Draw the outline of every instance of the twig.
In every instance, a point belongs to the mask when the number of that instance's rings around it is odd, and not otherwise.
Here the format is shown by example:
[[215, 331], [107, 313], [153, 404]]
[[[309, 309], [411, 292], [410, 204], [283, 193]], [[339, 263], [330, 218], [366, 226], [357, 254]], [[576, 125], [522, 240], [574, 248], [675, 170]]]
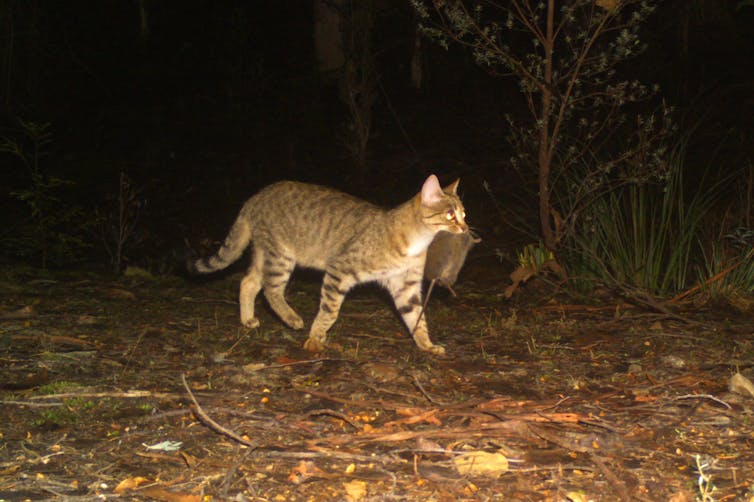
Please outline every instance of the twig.
[[200, 420], [212, 429], [240, 443], [253, 449], [255, 449], [259, 446], [245, 439], [236, 433], [224, 427], [215, 421], [205, 413], [191, 391], [187, 383], [184, 373], [181, 373], [181, 379], [182, 383], [195, 407], [193, 411]]
[[323, 408], [325, 409], [318, 409], [309, 411], [306, 415], [308, 417], [324, 415], [331, 416], [342, 420], [357, 430], [361, 430], [361, 428], [352, 421], [348, 416], [343, 413], [334, 410]]
[[289, 363], [273, 364], [267, 365], [256, 369], [253, 371], [261, 371], [271, 369], [276, 369], [283, 368], [291, 366], [314, 364], [319, 362], [332, 361], [348, 361], [347, 359], [335, 358], [317, 358], [308, 360], [294, 361]]
[[726, 402], [712, 395], [708, 394], [688, 394], [684, 395], [673, 397], [674, 400], [691, 399], [708, 399], [718, 403], [724, 406], [728, 409], [732, 409], [732, 407]]
[[631, 304], [625, 303], [618, 303], [614, 305], [597, 306], [576, 304], [566, 304], [544, 305], [536, 307], [532, 310], [539, 312], [556, 310], [554, 311], [573, 312], [585, 312], [590, 313], [590, 312], [613, 311], [620, 310], [621, 308], [625, 309], [633, 307]]
[[401, 458], [390, 458], [393, 456], [383, 455], [362, 455], [330, 450], [310, 451], [290, 451], [268, 450], [259, 448], [258, 452], [266, 457], [279, 458], [305, 459], [332, 458], [362, 462], [388, 464], [405, 464], [407, 461]]
[[65, 404], [61, 402], [49, 403], [40, 403], [28, 401], [21, 401], [1, 400], [0, 404], [7, 405], [25, 406], [34, 407], [52, 407], [61, 406]]
[[33, 396], [27, 398], [31, 400], [62, 399], [75, 397], [96, 398], [149, 398], [147, 397], [166, 399], [173, 399], [180, 398], [180, 395], [172, 393], [157, 393], [149, 391], [137, 390], [122, 392], [84, 392], [78, 393], [74, 392]]
[[707, 286], [722, 279], [735, 269], [747, 261], [752, 254], [751, 250], [747, 255], [747, 256], [739, 260], [732, 265], [714, 275], [702, 283], [696, 285], [677, 295], [666, 302], [668, 304], [675, 304]]
[[603, 460], [599, 456], [592, 454], [590, 456], [592, 461], [596, 464], [600, 471], [605, 477], [623, 501], [631, 501], [636, 499], [630, 495], [624, 481], [618, 478], [607, 466]]
[[235, 452], [237, 456], [233, 464], [227, 470], [222, 484], [221, 495], [222, 499], [228, 500], [228, 493], [233, 476], [235, 476], [239, 468], [241, 467], [253, 450], [248, 449], [240, 455], [238, 455], [238, 451]]
[[675, 313], [670, 310], [667, 306], [643, 295], [637, 294], [630, 297], [637, 302], [653, 309], [663, 314], [669, 318], [677, 320], [693, 326], [698, 326], [708, 328], [711, 326], [706, 323], [693, 320]]
[[180, 298], [180, 300], [185, 302], [194, 303], [199, 303], [212, 304], [217, 303], [233, 305], [238, 305], [238, 302], [233, 300], [221, 299], [214, 298], [206, 299], [197, 299], [186, 296]]
[[126, 360], [122, 370], [121, 374], [125, 374], [129, 367], [138, 347], [148, 331], [149, 327], [144, 327], [139, 334], [133, 346], [126, 357]]
[[430, 403], [441, 406], [447, 406], [447, 403], [440, 402], [434, 399], [424, 388], [420, 382], [415, 374], [411, 374], [412, 378], [414, 384], [422, 394]]

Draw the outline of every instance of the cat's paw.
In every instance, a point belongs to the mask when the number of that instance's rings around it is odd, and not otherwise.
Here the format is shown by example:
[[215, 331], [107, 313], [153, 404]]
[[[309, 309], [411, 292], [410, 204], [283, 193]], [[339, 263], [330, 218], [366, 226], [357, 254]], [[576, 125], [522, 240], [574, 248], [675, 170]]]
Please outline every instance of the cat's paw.
[[260, 322], [258, 318], [252, 318], [250, 319], [242, 320], [242, 325], [246, 327], [247, 328], [252, 329], [256, 328], [260, 326]]
[[311, 352], [315, 353], [324, 352], [325, 346], [323, 342], [319, 340], [309, 337], [304, 344], [304, 349]]
[[291, 317], [287, 319], [285, 319], [286, 324], [295, 330], [299, 330], [304, 328], [304, 322], [300, 317], [296, 316], [297, 317]]
[[432, 345], [428, 347], [423, 349], [424, 350], [434, 355], [439, 356], [443, 356], [447, 353], [446, 352], [444, 347], [439, 345]]

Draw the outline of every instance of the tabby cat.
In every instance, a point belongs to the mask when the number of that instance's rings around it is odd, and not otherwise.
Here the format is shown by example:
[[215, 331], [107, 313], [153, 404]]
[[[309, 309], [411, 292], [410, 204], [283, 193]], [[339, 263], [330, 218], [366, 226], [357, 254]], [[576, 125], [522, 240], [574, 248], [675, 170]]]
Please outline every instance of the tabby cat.
[[191, 272], [208, 273], [225, 268], [240, 257], [247, 246], [253, 242], [251, 265], [241, 282], [239, 299], [241, 323], [251, 329], [260, 325], [254, 314], [255, 298], [262, 287], [270, 307], [290, 328], [301, 329], [305, 324], [284, 298], [285, 289], [295, 265], [324, 270], [319, 309], [304, 347], [314, 353], [323, 350], [328, 330], [336, 320], [346, 293], [357, 284], [372, 281], [382, 284], [391, 294], [398, 310], [419, 348], [437, 355], [444, 355], [445, 349], [430, 340], [424, 316], [420, 318], [422, 277], [428, 247], [437, 233], [443, 231], [459, 234], [468, 231], [464, 208], [457, 194], [459, 179], [442, 189], [435, 175], [430, 175], [424, 182], [420, 193], [398, 207], [388, 210], [327, 187], [288, 181], [272, 184], [247, 200], [224, 242], [215, 255], [188, 263]]

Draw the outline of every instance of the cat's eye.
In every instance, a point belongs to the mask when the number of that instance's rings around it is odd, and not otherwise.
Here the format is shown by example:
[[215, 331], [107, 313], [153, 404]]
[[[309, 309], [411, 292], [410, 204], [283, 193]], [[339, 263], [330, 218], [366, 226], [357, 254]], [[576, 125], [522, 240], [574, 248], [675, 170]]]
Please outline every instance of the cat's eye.
[[451, 210], [448, 210], [445, 216], [448, 221], [454, 221], [456, 220], [456, 216], [454, 210], [450, 209]]

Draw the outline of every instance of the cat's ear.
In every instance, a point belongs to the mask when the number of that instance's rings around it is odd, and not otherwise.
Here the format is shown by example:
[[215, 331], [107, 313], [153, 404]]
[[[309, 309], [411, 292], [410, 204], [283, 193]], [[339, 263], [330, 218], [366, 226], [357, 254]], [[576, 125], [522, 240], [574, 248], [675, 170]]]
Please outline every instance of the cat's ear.
[[441, 200], [444, 195], [439, 183], [438, 178], [433, 174], [426, 179], [422, 187], [421, 194], [422, 205], [427, 206], [432, 206]]
[[453, 195], [457, 195], [457, 189], [460, 182], [460, 178], [458, 178], [450, 184], [446, 186], [443, 190], [446, 194]]

